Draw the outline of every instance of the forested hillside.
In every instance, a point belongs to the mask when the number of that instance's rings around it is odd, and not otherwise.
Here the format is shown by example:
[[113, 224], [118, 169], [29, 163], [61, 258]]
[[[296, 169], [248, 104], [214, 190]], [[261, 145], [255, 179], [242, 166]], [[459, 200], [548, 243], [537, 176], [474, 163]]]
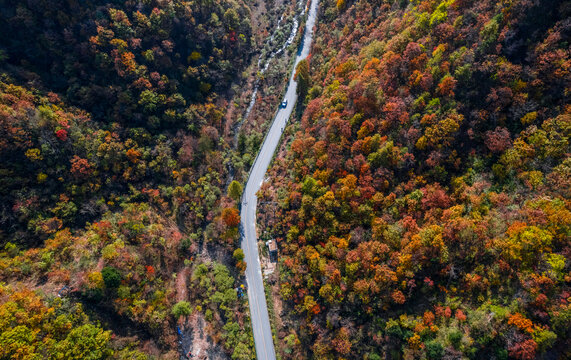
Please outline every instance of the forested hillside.
[[[178, 358], [185, 348], [198, 330], [218, 355], [250, 360], [254, 353], [246, 300], [236, 292], [244, 265], [237, 251], [235, 259], [231, 256], [238, 245], [240, 183], [232, 183], [227, 159], [234, 156], [226, 118], [231, 84], [238, 83], [255, 49], [249, 4], [242, 1], [0, 1], [0, 358], [29, 359]], [[252, 145], [246, 136], [241, 151], [248, 152]], [[182, 338], [177, 333], [177, 327], [183, 329]]]
[[[278, 359], [571, 359], [571, 49], [571, 4], [562, 0], [321, 0], [312, 54], [297, 67], [299, 103], [260, 195], [260, 240], [278, 239], [278, 270], [268, 278], [268, 293], [279, 294], [279, 299], [269, 299]], [[67, 0], [0, 0], [0, 359], [178, 359], [186, 354], [212, 358], [253, 359], [255, 354], [247, 302], [243, 292], [244, 254], [238, 247], [242, 185], [273, 112], [288, 77], [288, 67], [303, 29], [302, 2], [225, 0]], [[260, 97], [248, 106], [254, 86]]]
[[[23, 66], [16, 75], [30, 81], [40, 81], [45, 88], [65, 95], [68, 102], [90, 112], [98, 119], [113, 120], [131, 126], [145, 126], [151, 128], [194, 125], [199, 129], [191, 113], [185, 113], [186, 107], [195, 101], [204, 102], [212, 101], [218, 91], [225, 91], [232, 77], [244, 66], [252, 47], [252, 31], [249, 18], [249, 8], [240, 1], [109, 1], [98, 0], [94, 1], [68, 1], [55, 4], [51, 1], [6, 1], [2, 9], [0, 27], [4, 60], [8, 65]], [[179, 121], [188, 120], [190, 124]]]
[[571, 51], [571, 8], [568, 2], [549, 0], [478, 1], [464, 0], [383, 1], [373, 0], [325, 0], [320, 3], [320, 21], [308, 68], [307, 96], [300, 103], [304, 111], [285, 132], [290, 133], [270, 173], [272, 181], [262, 186], [262, 215], [273, 222], [266, 229], [278, 240], [280, 251], [279, 289], [285, 305], [278, 334], [280, 356], [293, 359], [562, 359], [570, 357], [571, 302], [571, 166], [569, 138], [571, 134]]

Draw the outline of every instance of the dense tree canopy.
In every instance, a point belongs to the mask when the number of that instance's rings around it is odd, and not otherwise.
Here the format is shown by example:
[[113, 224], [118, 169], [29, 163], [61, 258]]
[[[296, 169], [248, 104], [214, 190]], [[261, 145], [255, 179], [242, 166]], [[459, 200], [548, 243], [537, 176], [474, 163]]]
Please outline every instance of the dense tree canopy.
[[[475, 1], [471, 0], [322, 0], [312, 52], [295, 70], [299, 96], [297, 118], [285, 131], [286, 139], [260, 192], [261, 235], [278, 240], [280, 262], [274, 279], [284, 306], [273, 321], [278, 354], [282, 359], [545, 359], [570, 357], [571, 294], [571, 104], [570, 5], [556, 0]], [[264, 136], [260, 131], [234, 133], [240, 105], [232, 95], [246, 83], [261, 84], [271, 71], [246, 80], [246, 67], [258, 61], [255, 39], [268, 33], [253, 34], [252, 13], [265, 18], [262, 8], [241, 0], [33, 1], [0, 1], [0, 359], [110, 359], [179, 358], [179, 341], [202, 335], [221, 354], [233, 359], [255, 358], [247, 301], [241, 289], [246, 263], [238, 246], [242, 184]], [[260, 89], [267, 110], [280, 94], [281, 74]], [[269, 42], [287, 35], [287, 23], [281, 29]], [[273, 55], [264, 48], [260, 60]]]
[[[243, 82], [242, 71], [250, 64], [254, 47], [249, 5], [242, 1], [108, 1], [2, 1], [0, 9], [0, 281], [8, 283], [25, 282], [28, 289], [38, 290], [38, 303], [49, 302], [56, 294], [74, 303], [58, 313], [73, 317], [73, 306], [98, 307], [79, 322], [70, 322], [52, 345], [51, 334], [14, 324], [13, 332], [1, 333], [4, 344], [20, 338], [30, 346], [2, 346], [0, 358], [17, 358], [18, 351], [30, 351], [29, 358], [96, 359], [122, 355], [118, 350], [125, 343], [144, 350], [149, 355], [175, 358], [178, 350], [176, 325], [183, 314], [208, 321], [207, 334], [230, 357], [238, 344], [243, 355], [253, 358], [250, 323], [244, 319], [248, 303], [225, 290], [225, 306], [240, 315], [223, 316], [214, 298], [201, 298], [187, 289], [192, 271], [204, 262], [197, 254], [210, 252], [228, 260], [225, 265], [233, 265], [232, 254], [237, 246], [239, 215], [236, 207], [242, 190], [238, 181], [227, 190], [230, 164], [222, 159], [234, 157], [226, 127], [232, 125], [227, 114], [231, 84]], [[115, 337], [95, 324], [99, 318], [119, 333]], [[241, 276], [244, 264], [228, 273], [232, 283]], [[35, 327], [47, 326], [54, 320], [49, 316], [33, 322]], [[233, 176], [239, 181], [245, 165], [238, 161]], [[11, 309], [0, 313], [0, 322], [11, 320]], [[121, 338], [126, 331], [137, 329], [138, 338]], [[250, 142], [241, 151], [249, 151]]]
[[[59, 299], [54, 300], [49, 304], [44, 303], [38, 295], [28, 290], [15, 290], [9, 287], [0, 286], [0, 359], [111, 359], [114, 352], [110, 345], [111, 334], [97, 326], [90, 324], [80, 305], [73, 305], [66, 301]], [[114, 357], [118, 359], [122, 356], [131, 356], [138, 359], [142, 354], [124, 349]]]
[[111, 119], [130, 126], [145, 126], [150, 128], [200, 126], [186, 108], [191, 103], [215, 97], [218, 90], [223, 91], [240, 68], [244, 66], [252, 47], [252, 32], [249, 20], [249, 8], [240, 1], [131, 1], [121, 2], [97, 0], [93, 1], [55, 3], [51, 1], [10, 1], [3, 5], [0, 14], [0, 33], [12, 35], [1, 37], [0, 44], [7, 64], [25, 67], [26, 72], [17, 74], [25, 80], [41, 79], [47, 89], [64, 94], [68, 102], [92, 113], [96, 119], [107, 121]]
[[280, 249], [280, 292], [287, 305], [279, 346], [283, 358], [410, 359], [505, 358], [524, 359], [569, 357], [569, 301], [571, 217], [570, 158], [571, 112], [569, 93], [571, 56], [568, 40], [571, 33], [569, 4], [556, 1], [344, 1], [321, 1], [321, 18], [308, 66], [311, 82], [301, 123], [293, 123], [285, 157], [278, 158], [272, 171], [276, 180], [263, 186], [262, 195], [279, 204], [280, 212], [267, 229], [278, 241]]

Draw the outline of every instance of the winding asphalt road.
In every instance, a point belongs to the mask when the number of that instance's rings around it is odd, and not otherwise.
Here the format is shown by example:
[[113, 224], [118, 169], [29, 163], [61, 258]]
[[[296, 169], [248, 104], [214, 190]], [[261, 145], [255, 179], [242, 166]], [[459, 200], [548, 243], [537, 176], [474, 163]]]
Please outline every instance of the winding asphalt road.
[[[286, 108], [279, 109], [252, 167], [242, 198], [241, 215], [242, 240], [241, 245], [245, 255], [246, 269], [246, 278], [248, 286], [248, 297], [257, 357], [258, 360], [272, 360], [276, 359], [275, 351], [269, 319], [258, 251], [256, 231], [256, 213], [257, 199], [256, 194], [261, 185], [287, 122], [294, 108], [297, 98], [297, 83], [293, 78], [295, 70], [294, 66], [284, 100], [288, 102]], [[303, 40], [297, 55], [295, 65], [300, 61], [308, 56], [312, 41], [313, 31], [317, 15], [318, 0], [312, 0], [306, 24]]]

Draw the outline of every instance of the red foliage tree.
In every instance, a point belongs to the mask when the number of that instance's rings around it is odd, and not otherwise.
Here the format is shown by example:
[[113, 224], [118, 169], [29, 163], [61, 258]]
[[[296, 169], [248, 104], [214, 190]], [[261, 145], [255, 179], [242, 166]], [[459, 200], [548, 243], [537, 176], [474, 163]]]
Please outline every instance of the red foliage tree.
[[488, 149], [494, 153], [500, 153], [508, 149], [511, 145], [511, 137], [509, 132], [507, 128], [501, 127], [496, 127], [496, 129], [492, 131], [487, 131], [485, 134], [485, 143]]
[[236, 227], [238, 226], [240, 222], [240, 218], [239, 211], [235, 208], [227, 208], [222, 211], [222, 218], [225, 224], [229, 227]]
[[68, 132], [64, 129], [59, 129], [61, 130], [57, 130], [55, 134], [56, 134], [57, 138], [62, 141], [66, 141], [68, 138]]
[[92, 171], [92, 167], [87, 159], [80, 158], [80, 157], [76, 155], [75, 154], [71, 160], [70, 159], [71, 167], [70, 171], [73, 176], [77, 178], [84, 178], [90, 175]]
[[527, 360], [531, 360], [535, 359], [535, 355], [537, 348], [537, 343], [533, 339], [529, 339], [522, 342], [517, 342], [508, 349], [510, 356], [516, 359]]

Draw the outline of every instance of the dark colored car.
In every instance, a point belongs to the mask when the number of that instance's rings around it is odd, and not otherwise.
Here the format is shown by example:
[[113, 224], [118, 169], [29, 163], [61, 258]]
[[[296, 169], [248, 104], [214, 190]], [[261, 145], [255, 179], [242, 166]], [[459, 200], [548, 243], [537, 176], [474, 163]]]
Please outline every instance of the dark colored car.
[[287, 106], [288, 101], [287, 100], [283, 101], [280, 105], [280, 108], [286, 108]]

